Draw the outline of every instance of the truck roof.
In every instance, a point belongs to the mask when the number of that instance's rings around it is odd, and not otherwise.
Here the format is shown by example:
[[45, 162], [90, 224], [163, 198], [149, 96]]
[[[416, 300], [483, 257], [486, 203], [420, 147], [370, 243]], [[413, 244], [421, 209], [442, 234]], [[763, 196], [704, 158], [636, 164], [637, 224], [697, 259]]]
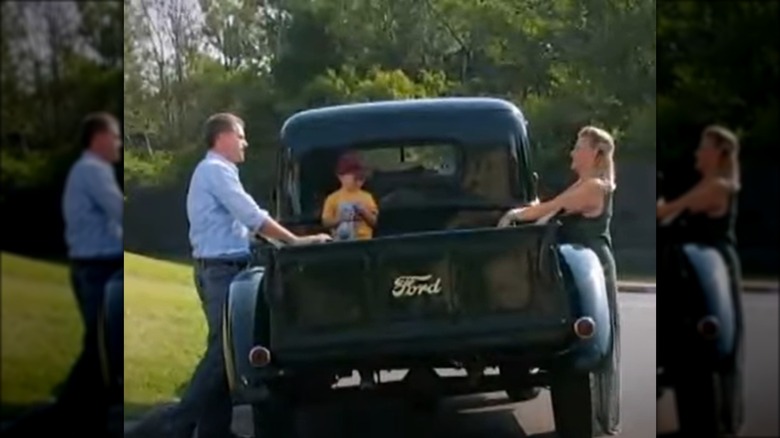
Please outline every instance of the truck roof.
[[290, 117], [284, 124], [281, 130], [282, 143], [296, 153], [303, 153], [313, 149], [344, 148], [358, 143], [387, 142], [410, 140], [450, 139], [465, 142], [486, 143], [502, 141], [506, 142], [508, 130], [518, 129], [525, 130], [525, 118], [517, 106], [502, 99], [478, 97], [447, 97], [441, 98], [413, 99], [339, 105], [302, 111]]

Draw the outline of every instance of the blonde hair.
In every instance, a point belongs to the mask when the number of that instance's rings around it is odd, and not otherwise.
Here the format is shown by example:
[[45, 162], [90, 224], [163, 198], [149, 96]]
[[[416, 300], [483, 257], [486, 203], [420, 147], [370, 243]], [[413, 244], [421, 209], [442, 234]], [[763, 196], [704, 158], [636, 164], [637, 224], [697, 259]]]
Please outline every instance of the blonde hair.
[[725, 159], [721, 159], [721, 176], [729, 182], [733, 191], [739, 191], [741, 185], [740, 181], [739, 142], [737, 135], [729, 129], [719, 125], [710, 125], [703, 130], [702, 137], [712, 139], [716, 148], [726, 155]]
[[584, 126], [578, 133], [578, 138], [584, 138], [589, 140], [590, 146], [598, 152], [596, 164], [597, 177], [602, 180], [609, 192], [614, 191], [616, 187], [614, 157], [615, 143], [613, 137], [606, 131], [600, 128], [593, 126]]

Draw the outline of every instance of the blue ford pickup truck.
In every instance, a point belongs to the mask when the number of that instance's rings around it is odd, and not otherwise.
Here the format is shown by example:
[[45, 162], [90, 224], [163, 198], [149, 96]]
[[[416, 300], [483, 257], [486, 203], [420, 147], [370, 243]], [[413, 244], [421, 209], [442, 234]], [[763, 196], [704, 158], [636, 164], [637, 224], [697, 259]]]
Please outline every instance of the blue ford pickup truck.
[[[273, 194], [274, 214], [287, 226], [299, 232], [321, 232], [320, 218], [323, 201], [339, 185], [334, 173], [336, 160], [346, 151], [357, 151], [372, 170], [364, 188], [374, 196], [380, 209], [373, 239], [302, 246], [259, 245], [256, 265], [235, 277], [224, 313], [224, 348], [230, 386], [235, 402], [253, 405], [256, 436], [296, 437], [295, 412], [301, 406], [333, 397], [402, 397], [422, 408], [434, 406], [439, 397], [504, 390], [514, 401], [532, 400], [542, 387], [550, 387], [556, 428], [561, 437], [594, 437], [592, 392], [599, 391], [591, 376], [617, 355], [601, 265], [592, 250], [555, 241], [559, 222], [528, 223], [506, 228], [495, 227], [504, 212], [538, 198], [526, 120], [518, 107], [504, 100], [481, 98], [442, 98], [344, 105], [304, 111], [289, 118], [281, 130], [276, 187]], [[371, 386], [334, 385], [340, 378], [352, 376], [356, 370], [372, 379]], [[403, 380], [387, 382], [375, 378], [381, 370], [408, 370]], [[458, 368], [464, 376], [444, 377], [436, 369]]]

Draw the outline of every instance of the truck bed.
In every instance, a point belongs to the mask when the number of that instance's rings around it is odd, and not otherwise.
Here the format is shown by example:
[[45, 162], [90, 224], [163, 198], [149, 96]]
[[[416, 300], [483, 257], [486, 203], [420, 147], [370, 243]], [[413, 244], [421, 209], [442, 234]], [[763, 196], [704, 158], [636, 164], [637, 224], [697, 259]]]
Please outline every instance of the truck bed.
[[523, 227], [504, 229], [491, 228], [459, 231], [435, 232], [315, 246], [282, 248], [274, 253], [265, 292], [273, 309], [271, 345], [277, 357], [290, 360], [332, 360], [393, 355], [402, 356], [437, 353], [446, 354], [475, 349], [502, 350], [563, 343], [568, 335], [571, 310], [554, 243], [554, 227], [529, 225]]

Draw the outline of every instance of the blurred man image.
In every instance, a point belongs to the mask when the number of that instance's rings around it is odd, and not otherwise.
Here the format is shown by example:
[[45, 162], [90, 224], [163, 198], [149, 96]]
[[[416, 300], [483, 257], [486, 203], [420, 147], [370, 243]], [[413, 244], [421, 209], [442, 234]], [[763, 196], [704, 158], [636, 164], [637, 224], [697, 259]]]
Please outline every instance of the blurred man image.
[[62, 208], [65, 225], [65, 235], [70, 263], [70, 280], [84, 328], [82, 349], [54, 405], [35, 413], [20, 421], [6, 432], [24, 436], [35, 436], [55, 430], [62, 431], [96, 432], [106, 437], [108, 408], [111, 400], [101, 369], [98, 314], [104, 301], [106, 287], [111, 277], [123, 268], [123, 196], [116, 179], [113, 166], [121, 157], [121, 137], [118, 119], [108, 113], [96, 113], [85, 117], [81, 128], [80, 143], [83, 149], [81, 156], [72, 166], [68, 175], [63, 193]]

